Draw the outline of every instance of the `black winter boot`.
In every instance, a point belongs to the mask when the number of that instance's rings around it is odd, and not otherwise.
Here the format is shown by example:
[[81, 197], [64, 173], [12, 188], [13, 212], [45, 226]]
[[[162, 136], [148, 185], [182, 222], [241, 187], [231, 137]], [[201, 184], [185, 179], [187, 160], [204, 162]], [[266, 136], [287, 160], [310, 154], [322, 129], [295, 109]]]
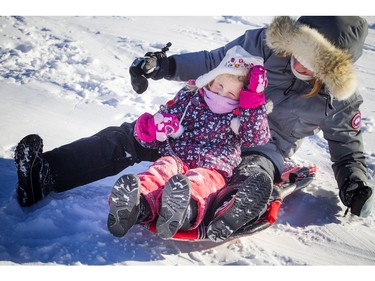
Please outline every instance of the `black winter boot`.
[[16, 190], [19, 204], [23, 207], [31, 206], [45, 197], [50, 193], [53, 187], [54, 180], [47, 161], [43, 157], [43, 142], [40, 136], [32, 134], [23, 138], [16, 147], [15, 154], [15, 163], [17, 171], [18, 179]]
[[238, 190], [234, 197], [227, 204], [217, 211], [213, 220], [209, 225], [207, 231], [207, 236], [211, 241], [218, 242], [223, 241], [244, 225], [256, 218], [264, 210], [272, 191], [273, 184], [269, 175], [261, 169], [253, 167], [252, 173], [244, 182], [239, 183]]
[[174, 176], [169, 179], [165, 186], [163, 191], [159, 217], [158, 218], [156, 224], [156, 232], [161, 238], [166, 239], [172, 238], [180, 228], [181, 228], [185, 221], [191, 197], [191, 188], [189, 179], [184, 175], [179, 174]]
[[149, 220], [149, 219], [152, 214], [150, 207], [150, 206], [144, 196], [141, 193], [140, 202], [140, 212], [137, 221], [137, 223], [142, 223]]
[[198, 208], [197, 203], [195, 200], [191, 199], [188, 206], [186, 214], [181, 227], [179, 230], [187, 231], [194, 223], [197, 217]]
[[107, 221], [107, 225], [108, 229], [113, 235], [117, 237], [121, 237], [125, 235], [132, 226], [137, 223], [140, 212], [140, 182], [138, 176], [131, 174], [129, 175], [125, 175], [119, 178], [114, 185], [111, 192], [109, 200], [110, 209]]

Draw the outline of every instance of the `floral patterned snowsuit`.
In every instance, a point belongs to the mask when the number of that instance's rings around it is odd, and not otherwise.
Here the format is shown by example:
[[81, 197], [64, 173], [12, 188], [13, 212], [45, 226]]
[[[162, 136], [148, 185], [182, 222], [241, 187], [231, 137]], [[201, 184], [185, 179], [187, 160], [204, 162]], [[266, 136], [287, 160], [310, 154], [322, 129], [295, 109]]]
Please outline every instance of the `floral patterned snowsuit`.
[[185, 174], [190, 180], [192, 192], [192, 197], [198, 204], [198, 213], [196, 221], [191, 228], [197, 227], [204, 217], [207, 207], [216, 192], [224, 187], [232, 175], [233, 170], [241, 161], [241, 146], [254, 146], [266, 144], [271, 136], [268, 125], [266, 108], [264, 104], [254, 108], [238, 108], [229, 113], [221, 114], [216, 114], [211, 111], [205, 102], [203, 97], [204, 89], [193, 91], [184, 86], [177, 94], [173, 100], [162, 106], [159, 112], [173, 114], [178, 118], [184, 129], [183, 134], [177, 138], [169, 138], [164, 142], [155, 141], [149, 142], [142, 141], [140, 131], [135, 130], [135, 138], [145, 147], [158, 149], [162, 157], [150, 166], [147, 172], [138, 174], [141, 182], [141, 192], [151, 206], [152, 216], [149, 221], [153, 221], [159, 213], [162, 189], [170, 177], [178, 173]]

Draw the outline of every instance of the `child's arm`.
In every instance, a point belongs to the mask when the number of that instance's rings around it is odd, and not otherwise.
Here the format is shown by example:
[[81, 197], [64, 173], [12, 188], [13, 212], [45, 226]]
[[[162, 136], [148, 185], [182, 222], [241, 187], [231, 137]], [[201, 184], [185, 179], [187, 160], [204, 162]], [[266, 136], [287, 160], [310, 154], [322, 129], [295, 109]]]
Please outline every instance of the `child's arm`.
[[255, 108], [241, 109], [241, 112], [238, 117], [239, 124], [238, 129], [238, 133], [241, 138], [242, 146], [249, 147], [266, 144], [270, 138], [270, 133], [267, 116], [266, 106], [264, 104]]
[[241, 141], [243, 142], [243, 146], [253, 146], [262, 145], [268, 142], [270, 138], [270, 132], [268, 124], [267, 113], [265, 105], [266, 101], [264, 91], [268, 83], [265, 67], [258, 65], [254, 65], [250, 71], [248, 77], [249, 77], [248, 84], [240, 93], [240, 102], [241, 112], [239, 115], [239, 127], [238, 132], [241, 137]]
[[[183, 104], [188, 102], [192, 93], [189, 89], [185, 87], [178, 92], [174, 99], [166, 103], [166, 105], [161, 106], [160, 110], [154, 115], [147, 113], [142, 114], [137, 120], [135, 126], [134, 135], [137, 140], [142, 146], [150, 148], [158, 148], [162, 142], [166, 141], [169, 136], [176, 138], [180, 136], [183, 132], [183, 127], [181, 126], [178, 118], [182, 116], [183, 112], [172, 110], [177, 104]], [[170, 111], [175, 112], [175, 114], [171, 114]]]
[[180, 130], [180, 125], [179, 121], [174, 114], [161, 113], [159, 112], [154, 115], [147, 113], [142, 114], [137, 120], [135, 126], [135, 137], [143, 146], [152, 148], [156, 148], [159, 146], [159, 142], [163, 142], [167, 140], [168, 136], [173, 136]]
[[267, 87], [268, 81], [266, 74], [267, 72], [263, 66], [259, 65], [255, 65], [250, 69], [248, 76], [248, 83], [246, 87], [240, 92], [240, 107], [245, 109], [254, 108], [265, 104], [265, 100], [264, 89]]

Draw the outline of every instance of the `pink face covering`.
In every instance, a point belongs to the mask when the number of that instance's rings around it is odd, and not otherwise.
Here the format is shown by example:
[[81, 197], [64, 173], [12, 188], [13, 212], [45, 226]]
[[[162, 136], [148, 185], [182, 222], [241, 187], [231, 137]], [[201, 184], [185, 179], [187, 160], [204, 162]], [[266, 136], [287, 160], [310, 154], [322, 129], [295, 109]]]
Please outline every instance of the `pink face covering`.
[[239, 107], [239, 101], [236, 101], [226, 97], [221, 96], [211, 91], [204, 87], [204, 99], [210, 109], [213, 113], [220, 114], [228, 113]]

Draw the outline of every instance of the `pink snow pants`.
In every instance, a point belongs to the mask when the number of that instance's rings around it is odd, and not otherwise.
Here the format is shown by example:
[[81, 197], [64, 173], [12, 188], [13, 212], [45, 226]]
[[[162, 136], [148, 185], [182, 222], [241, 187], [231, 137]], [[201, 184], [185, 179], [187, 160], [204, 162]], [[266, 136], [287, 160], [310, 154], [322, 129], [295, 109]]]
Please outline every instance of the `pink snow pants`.
[[193, 224], [190, 229], [196, 228], [202, 221], [207, 209], [211, 202], [216, 192], [226, 186], [225, 178], [216, 170], [203, 168], [197, 168], [191, 169], [178, 158], [170, 156], [166, 156], [159, 159], [149, 166], [149, 170], [138, 174], [141, 184], [141, 193], [149, 203], [152, 214], [151, 218], [145, 222], [146, 224], [155, 220], [159, 214], [160, 210], [161, 196], [166, 182], [174, 175], [179, 173], [187, 176], [191, 184], [192, 199], [196, 201], [198, 207], [196, 220]]

